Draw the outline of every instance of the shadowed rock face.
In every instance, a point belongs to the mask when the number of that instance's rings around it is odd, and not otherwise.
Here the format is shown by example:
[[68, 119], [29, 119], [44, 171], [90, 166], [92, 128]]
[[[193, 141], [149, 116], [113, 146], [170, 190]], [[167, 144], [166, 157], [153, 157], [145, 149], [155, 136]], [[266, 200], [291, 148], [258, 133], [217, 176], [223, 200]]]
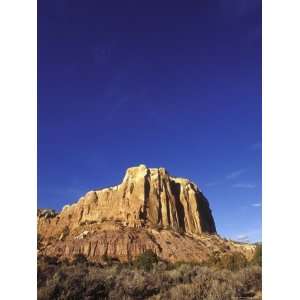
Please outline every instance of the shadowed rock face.
[[[159, 227], [176, 231], [196, 234], [207, 233], [216, 233], [215, 225], [209, 205], [207, 200], [195, 184], [186, 179], [174, 177], [170, 176], [164, 168], [148, 168], [144, 165], [128, 169], [122, 182], [120, 185], [112, 187], [89, 192], [76, 203], [70, 206], [65, 206], [59, 215], [39, 223], [39, 230], [46, 235], [51, 235], [61, 231], [62, 227], [66, 227], [74, 229], [82, 224], [95, 223], [100, 223], [107, 220], [119, 222], [125, 226], [137, 228], [144, 227]], [[49, 224], [55, 224], [55, 226], [49, 226]]]

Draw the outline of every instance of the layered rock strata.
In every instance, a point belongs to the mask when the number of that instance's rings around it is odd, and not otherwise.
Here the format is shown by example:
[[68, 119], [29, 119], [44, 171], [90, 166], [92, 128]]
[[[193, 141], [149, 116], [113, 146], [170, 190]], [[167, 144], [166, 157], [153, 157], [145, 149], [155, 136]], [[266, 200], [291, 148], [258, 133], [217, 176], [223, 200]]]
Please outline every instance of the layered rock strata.
[[213, 251], [231, 251], [233, 247], [237, 249], [242, 247], [227, 244], [216, 235], [216, 229], [213, 217], [207, 200], [195, 184], [188, 179], [173, 177], [163, 168], [148, 168], [144, 165], [128, 169], [121, 184], [113, 187], [90, 191], [77, 202], [71, 205], [66, 205], [58, 215], [52, 210], [38, 210], [39, 253], [47, 255], [52, 255], [69, 258], [79, 253], [86, 255], [90, 260], [99, 261], [104, 255], [115, 257], [122, 261], [129, 261], [147, 249], [151, 249], [164, 259], [171, 261], [200, 261], [206, 258]]

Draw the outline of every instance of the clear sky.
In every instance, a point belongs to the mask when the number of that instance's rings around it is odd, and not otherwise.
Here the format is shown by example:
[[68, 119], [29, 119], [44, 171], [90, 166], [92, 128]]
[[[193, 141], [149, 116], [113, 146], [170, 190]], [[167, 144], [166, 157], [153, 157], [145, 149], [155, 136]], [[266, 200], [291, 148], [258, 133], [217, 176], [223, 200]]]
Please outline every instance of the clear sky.
[[235, 239], [255, 241], [261, 240], [261, 1], [253, 0], [161, 1], [116, 1], [38, 0], [38, 206], [61, 209], [63, 205], [75, 201], [89, 190], [114, 185], [120, 183], [128, 167], [143, 163], [150, 167], [166, 167], [173, 176], [187, 177], [196, 183], [209, 200], [218, 231], [221, 235]]

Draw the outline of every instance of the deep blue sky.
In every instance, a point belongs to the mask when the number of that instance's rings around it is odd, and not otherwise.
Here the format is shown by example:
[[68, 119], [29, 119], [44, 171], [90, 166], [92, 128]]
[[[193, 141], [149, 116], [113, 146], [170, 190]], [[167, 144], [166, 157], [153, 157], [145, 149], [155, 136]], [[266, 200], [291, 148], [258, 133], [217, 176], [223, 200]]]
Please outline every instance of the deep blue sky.
[[38, 0], [38, 206], [59, 209], [67, 203], [73, 202], [90, 189], [119, 184], [127, 167], [143, 163], [150, 167], [166, 167], [172, 175], [189, 178], [196, 182], [209, 200], [219, 233], [224, 236], [239, 239], [260, 240], [261, 214], [261, 1], [250, 0], [164, 1], [89, 1]]

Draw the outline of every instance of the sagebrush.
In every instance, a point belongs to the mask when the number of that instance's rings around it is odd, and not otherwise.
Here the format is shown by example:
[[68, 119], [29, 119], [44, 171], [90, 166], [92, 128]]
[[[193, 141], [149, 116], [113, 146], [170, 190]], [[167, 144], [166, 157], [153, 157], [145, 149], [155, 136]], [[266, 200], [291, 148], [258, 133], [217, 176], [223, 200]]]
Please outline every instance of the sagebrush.
[[51, 299], [90, 299], [110, 299], [114, 300], [145, 299], [157, 300], [162, 299], [174, 300], [201, 299], [213, 300], [248, 299], [261, 299], [261, 270], [259, 255], [252, 261], [246, 264], [242, 257], [226, 258], [224, 262], [217, 261], [204, 264], [181, 263], [173, 264], [162, 261], [151, 251], [147, 251], [131, 263], [124, 264], [109, 259], [109, 264], [102, 265], [88, 262], [81, 254], [71, 263], [67, 261], [60, 261], [55, 258], [39, 257], [38, 262], [38, 299], [42, 300]]

